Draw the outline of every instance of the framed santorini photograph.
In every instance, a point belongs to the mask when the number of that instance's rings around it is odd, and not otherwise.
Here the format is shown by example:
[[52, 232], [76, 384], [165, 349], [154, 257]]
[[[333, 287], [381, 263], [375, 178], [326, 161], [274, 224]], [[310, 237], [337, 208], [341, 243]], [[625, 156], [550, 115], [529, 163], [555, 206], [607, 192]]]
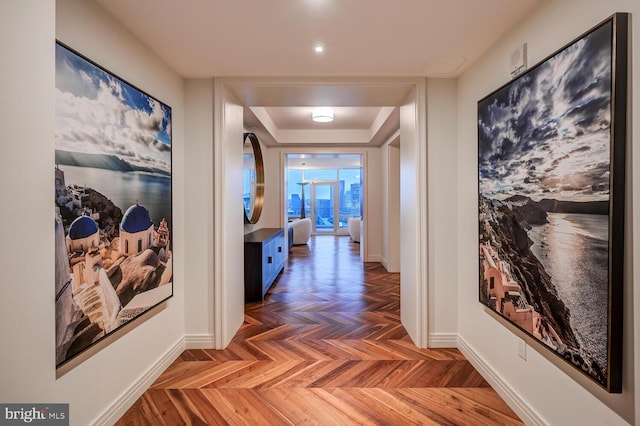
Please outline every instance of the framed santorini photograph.
[[622, 333], [627, 79], [627, 50], [628, 14], [616, 14], [478, 102], [479, 250], [479, 299], [481, 303], [524, 332], [540, 350], [550, 350], [610, 393], [620, 393], [622, 384]]
[[55, 213], [55, 266], [56, 366], [60, 366], [173, 295], [172, 210], [172, 163], [171, 108], [167, 105], [128, 83], [60, 42], [56, 42], [55, 49]]

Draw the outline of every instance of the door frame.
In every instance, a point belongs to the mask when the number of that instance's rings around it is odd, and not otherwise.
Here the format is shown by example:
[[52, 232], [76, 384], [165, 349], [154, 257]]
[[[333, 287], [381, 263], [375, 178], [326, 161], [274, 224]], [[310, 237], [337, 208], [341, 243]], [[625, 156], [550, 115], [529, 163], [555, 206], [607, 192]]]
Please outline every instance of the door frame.
[[[429, 296], [431, 271], [428, 267], [433, 261], [433, 252], [428, 251], [431, 241], [427, 232], [429, 225], [427, 202], [430, 183], [427, 171], [427, 108], [426, 95], [427, 77], [414, 77], [382, 79], [350, 78], [322, 79], [286, 78], [257, 78], [223, 77], [214, 79], [213, 155], [211, 211], [214, 239], [210, 252], [213, 258], [212, 311], [215, 347], [224, 348], [242, 323], [244, 306], [241, 297], [242, 269], [237, 266], [243, 255], [242, 240], [243, 229], [241, 220], [237, 223], [235, 201], [240, 191], [233, 182], [242, 180], [234, 168], [236, 155], [241, 158], [241, 146], [236, 141], [241, 139], [244, 124], [242, 116], [243, 107], [252, 106], [242, 94], [249, 90], [266, 88], [270, 90], [292, 86], [320, 84], [349, 87], [364, 85], [385, 87], [394, 86], [406, 91], [406, 97], [394, 104], [399, 106], [401, 145], [401, 230], [402, 250], [400, 294], [401, 298], [401, 320], [413, 342], [419, 347], [427, 347], [429, 332]], [[377, 147], [352, 148], [352, 152], [364, 153], [363, 162], [365, 189], [363, 196], [363, 239], [368, 237], [368, 216], [379, 212], [367, 212], [370, 175], [366, 154]], [[367, 262], [366, 241], [361, 241], [361, 257]], [[281, 226], [286, 226], [285, 210], [280, 213]], [[294, 147], [294, 141], [290, 147], [276, 148], [282, 153]], [[328, 149], [315, 147], [314, 153]], [[377, 158], [377, 152], [371, 151], [372, 158]], [[280, 199], [281, 208], [286, 204]]]
[[[311, 183], [310, 193], [311, 201], [310, 199], [311, 209], [310, 213], [312, 220], [312, 235], [334, 235], [347, 234], [340, 232], [339, 221], [339, 200], [336, 196], [339, 192], [339, 184], [338, 180], [312, 180]], [[334, 224], [332, 232], [318, 232], [316, 228], [317, 221], [316, 214], [317, 214], [316, 207], [316, 191], [317, 185], [331, 185], [333, 190], [333, 210]]]

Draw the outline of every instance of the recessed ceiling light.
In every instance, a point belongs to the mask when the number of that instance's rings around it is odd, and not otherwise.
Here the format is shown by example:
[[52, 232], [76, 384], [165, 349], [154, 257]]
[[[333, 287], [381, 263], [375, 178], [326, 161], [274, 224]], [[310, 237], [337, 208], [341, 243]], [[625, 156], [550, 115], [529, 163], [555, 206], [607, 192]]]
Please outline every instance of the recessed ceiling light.
[[317, 53], [323, 53], [324, 51], [324, 46], [318, 44], [314, 47], [314, 51]]
[[333, 116], [334, 112], [332, 108], [328, 107], [319, 107], [312, 110], [312, 120], [316, 122], [329, 122], [333, 121]]

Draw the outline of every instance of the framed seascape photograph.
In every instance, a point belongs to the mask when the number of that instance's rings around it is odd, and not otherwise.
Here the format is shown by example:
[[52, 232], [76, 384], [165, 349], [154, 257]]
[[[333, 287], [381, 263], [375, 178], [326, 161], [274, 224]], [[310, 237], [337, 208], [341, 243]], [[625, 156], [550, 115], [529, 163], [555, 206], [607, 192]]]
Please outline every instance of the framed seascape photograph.
[[616, 14], [478, 102], [479, 248], [479, 299], [481, 303], [523, 331], [541, 347], [550, 350], [609, 392], [622, 392], [622, 309], [624, 241], [626, 113], [627, 97], [627, 48], [628, 14]]
[[173, 295], [172, 214], [172, 166], [171, 107], [133, 86], [58, 41], [55, 47], [56, 68], [55, 79], [56, 100], [55, 111], [55, 222], [55, 271], [56, 365], [61, 366], [96, 343]]

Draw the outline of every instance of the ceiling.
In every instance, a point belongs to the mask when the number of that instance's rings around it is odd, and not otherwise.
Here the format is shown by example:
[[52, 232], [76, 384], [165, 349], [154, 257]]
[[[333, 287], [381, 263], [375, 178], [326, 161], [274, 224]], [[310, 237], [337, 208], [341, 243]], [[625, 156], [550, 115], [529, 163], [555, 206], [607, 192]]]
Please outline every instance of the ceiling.
[[[235, 96], [244, 106], [244, 123], [246, 129], [255, 133], [262, 142], [269, 146], [379, 146], [391, 137], [399, 128], [399, 106], [415, 86], [416, 78], [376, 79], [337, 79], [285, 78], [283, 79], [252, 79], [227, 80], [226, 85]], [[330, 123], [316, 123], [311, 120], [311, 111], [318, 106], [331, 106], [334, 110], [334, 120]]]
[[[251, 0], [95, 0], [173, 69], [185, 78], [230, 77], [229, 88], [245, 106], [245, 127], [256, 132], [267, 145], [379, 145], [397, 130], [399, 123], [398, 107], [415, 84], [415, 77], [457, 77], [542, 0]], [[320, 125], [310, 120], [312, 106], [336, 106], [334, 122]], [[324, 46], [324, 53], [315, 53], [315, 45]]]

